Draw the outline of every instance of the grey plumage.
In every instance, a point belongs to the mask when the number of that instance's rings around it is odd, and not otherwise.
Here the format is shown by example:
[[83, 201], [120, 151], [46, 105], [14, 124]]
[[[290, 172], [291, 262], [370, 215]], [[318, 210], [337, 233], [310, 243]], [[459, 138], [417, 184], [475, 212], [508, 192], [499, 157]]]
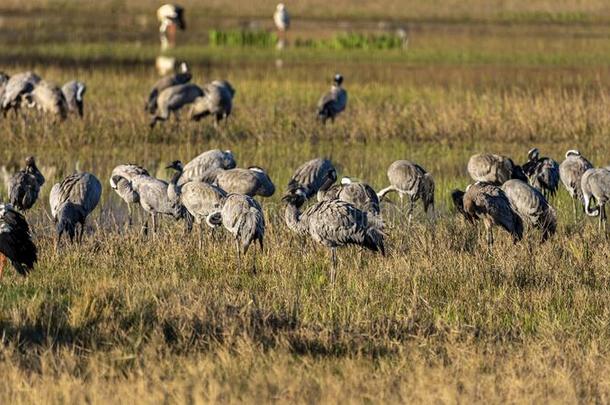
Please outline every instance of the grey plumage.
[[[596, 169], [590, 168], [582, 175], [581, 182], [581, 190], [583, 197], [585, 209], [588, 216], [599, 216], [599, 227], [606, 230], [607, 220], [605, 206], [610, 199], [610, 170], [604, 168]], [[591, 203], [594, 199], [597, 205], [596, 209], [591, 209]]]
[[34, 88], [41, 80], [40, 76], [32, 72], [27, 72], [19, 73], [14, 75], [9, 78], [5, 85], [0, 102], [4, 114], [11, 109], [18, 111], [21, 106], [25, 96], [30, 94], [34, 89]]
[[9, 181], [8, 190], [10, 203], [19, 210], [24, 211], [28, 210], [33, 207], [39, 196], [40, 189], [45, 182], [45, 178], [36, 166], [35, 160], [32, 156], [25, 159], [25, 168], [14, 175]]
[[233, 99], [236, 92], [229, 82], [225, 81], [214, 81], [203, 87], [203, 95], [197, 98], [193, 103], [189, 114], [191, 119], [197, 121], [210, 115], [215, 116], [215, 124], [218, 125], [221, 120], [227, 120], [232, 111]]
[[300, 190], [305, 193], [306, 198], [308, 199], [317, 194], [319, 190], [327, 190], [337, 179], [337, 174], [335, 168], [330, 160], [321, 158], [316, 158], [305, 163], [296, 169], [291, 179], [288, 184], [287, 192], [293, 194]]
[[68, 106], [64, 95], [59, 87], [47, 81], [41, 80], [34, 87], [30, 94], [25, 96], [27, 97], [30, 107], [35, 107], [39, 110], [47, 114], [50, 114], [63, 121], [67, 116], [68, 110]]
[[317, 197], [318, 202], [326, 200], [337, 199], [350, 203], [360, 210], [375, 215], [380, 215], [380, 202], [377, 194], [368, 184], [357, 182], [352, 182], [350, 178], [344, 177], [341, 181], [341, 183], [333, 185], [326, 190], [318, 190]]
[[318, 117], [324, 124], [329, 118], [333, 123], [336, 117], [336, 116], [345, 110], [347, 104], [348, 96], [347, 91], [342, 88], [343, 78], [340, 74], [334, 75], [333, 84], [330, 91], [322, 96], [318, 103], [317, 110]]
[[409, 221], [410, 223], [416, 200], [421, 199], [426, 213], [431, 214], [434, 209], [434, 201], [435, 185], [433, 177], [422, 167], [409, 161], [403, 160], [399, 160], [392, 163], [388, 169], [387, 176], [391, 185], [379, 191], [378, 195], [380, 200], [383, 200], [384, 196], [391, 192], [397, 192], [402, 200], [405, 195], [409, 198], [410, 205], [408, 211]]
[[145, 106], [145, 110], [151, 114], [155, 114], [157, 110], [157, 100], [160, 93], [166, 89], [175, 86], [189, 83], [192, 78], [192, 74], [188, 70], [188, 66], [184, 62], [180, 64], [180, 71], [162, 78], [156, 82], [151, 91]]
[[186, 84], [178, 85], [167, 88], [160, 92], [157, 98], [157, 108], [150, 123], [152, 129], [158, 121], [165, 121], [168, 119], [171, 112], [175, 113], [185, 106], [194, 102], [199, 97], [203, 96], [204, 94], [201, 88], [194, 84], [188, 83]]
[[100, 201], [102, 190], [102, 186], [100, 182], [93, 174], [87, 173], [75, 173], [68, 176], [61, 182], [54, 185], [50, 194], [50, 204], [52, 216], [56, 223], [56, 228], [58, 236], [57, 243], [59, 243], [63, 234], [67, 233], [72, 242], [76, 234], [76, 227], [80, 223], [80, 233], [79, 240], [82, 240], [86, 219], [90, 213], [94, 210]]
[[537, 148], [533, 148], [528, 153], [528, 160], [522, 167], [524, 173], [528, 179], [529, 184], [543, 193], [545, 197], [554, 196], [559, 186], [560, 177], [559, 172], [559, 164], [553, 159], [546, 157], [540, 157], [540, 154]]
[[469, 174], [475, 182], [485, 182], [500, 185], [510, 179], [519, 179], [523, 181], [528, 181], [521, 167], [515, 164], [510, 158], [496, 154], [484, 153], [472, 155], [469, 160], [467, 168]]
[[349, 245], [357, 245], [373, 251], [385, 254], [383, 223], [379, 218], [362, 211], [347, 202], [338, 199], [326, 200], [313, 204], [302, 212], [299, 210], [306, 201], [306, 194], [299, 189], [296, 193], [286, 195], [282, 201], [286, 203], [285, 214], [285, 220], [288, 227], [297, 234], [310, 236], [313, 240], [331, 249], [333, 269], [330, 279], [334, 280], [334, 274], [336, 267], [336, 248]]
[[517, 179], [511, 179], [504, 183], [501, 187], [510, 202], [512, 208], [521, 218], [523, 222], [528, 223], [542, 231], [542, 240], [545, 241], [551, 236], [555, 234], [557, 223], [557, 218], [555, 209], [549, 205], [546, 199], [540, 191], [526, 183]]
[[238, 257], [241, 253], [246, 254], [249, 247], [253, 242], [258, 241], [262, 251], [263, 248], [263, 242], [265, 230], [265, 222], [262, 209], [258, 202], [251, 197], [239, 194], [230, 194], [225, 198], [221, 212], [222, 224], [235, 238]]
[[5, 204], [0, 204], [0, 277], [4, 268], [5, 257], [9, 260], [15, 269], [20, 275], [25, 276], [32, 270], [37, 260], [37, 249], [33, 241], [29, 226], [24, 216], [9, 205]]
[[456, 208], [468, 221], [473, 223], [477, 220], [482, 220], [487, 230], [487, 242], [490, 250], [493, 243], [493, 226], [498, 226], [505, 230], [512, 235], [514, 241], [521, 240], [523, 235], [523, 223], [521, 218], [513, 209], [507, 196], [501, 188], [491, 183], [478, 182], [467, 187], [465, 193], [459, 190], [454, 190], [451, 195]]
[[[140, 198], [138, 193], [132, 185], [131, 183], [137, 176], [145, 176], [150, 177], [149, 172], [143, 167], [133, 164], [125, 164], [114, 167], [110, 177], [110, 186], [115, 192], [128, 206], [128, 221], [131, 226], [133, 219], [132, 205], [140, 202]], [[118, 181], [123, 178], [127, 181]]]
[[266, 172], [261, 167], [251, 167], [247, 169], [237, 168], [226, 170], [222, 170], [218, 171], [215, 182], [219, 187], [228, 193], [243, 194], [253, 197], [257, 195], [263, 197], [271, 197], [275, 192], [275, 187], [272, 181]]
[[84, 96], [87, 89], [85, 83], [73, 80], [66, 83], [62, 86], [61, 90], [64, 96], [69, 112], [76, 113], [82, 118], [84, 114]]
[[178, 186], [184, 184], [190, 181], [201, 181], [209, 183], [213, 183], [216, 179], [218, 171], [232, 169], [236, 167], [236, 162], [232, 152], [229, 150], [223, 151], [218, 149], [214, 149], [202, 153], [184, 165], [182, 173], [178, 182]]
[[576, 204], [577, 201], [583, 202], [583, 197], [581, 187], [581, 179], [584, 173], [589, 169], [593, 168], [593, 165], [585, 158], [581, 154], [578, 150], [569, 150], [565, 156], [565, 160], [560, 164], [559, 169], [560, 179], [572, 198], [573, 204], [573, 212], [575, 216], [577, 211]]

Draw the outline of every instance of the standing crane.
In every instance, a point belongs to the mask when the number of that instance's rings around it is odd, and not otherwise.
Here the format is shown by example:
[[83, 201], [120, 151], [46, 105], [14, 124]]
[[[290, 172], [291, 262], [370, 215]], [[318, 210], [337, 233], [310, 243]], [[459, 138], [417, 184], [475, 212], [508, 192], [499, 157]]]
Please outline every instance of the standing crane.
[[[137, 176], [151, 177], [149, 173], [145, 168], [135, 164], [124, 164], [115, 167], [112, 172], [110, 178], [110, 186], [121, 199], [127, 204], [128, 210], [128, 225], [131, 226], [133, 222], [133, 216], [132, 205], [140, 203], [140, 196], [131, 184]], [[118, 183], [115, 181], [122, 177], [127, 181]]]
[[323, 95], [319, 101], [317, 113], [318, 118], [324, 125], [329, 118], [334, 123], [335, 117], [345, 110], [347, 104], [348, 96], [347, 91], [342, 86], [344, 78], [341, 74], [336, 74], [333, 79], [333, 83], [329, 92]]
[[172, 112], [177, 116], [178, 111], [187, 105], [191, 104], [199, 97], [204, 95], [203, 91], [199, 86], [189, 83], [177, 85], [167, 88], [160, 92], [157, 101], [157, 108], [150, 122], [150, 127], [154, 128], [157, 122], [167, 120]]
[[160, 24], [159, 31], [160, 32], [161, 48], [164, 50], [171, 47], [174, 47], [176, 43], [176, 29], [185, 30], [186, 26], [184, 18], [184, 8], [175, 4], [164, 4], [157, 11], [157, 18]]
[[282, 49], [286, 46], [287, 42], [287, 31], [289, 30], [290, 26], [291, 19], [286, 7], [283, 3], [279, 3], [277, 6], [273, 16], [274, 23], [277, 29], [278, 35], [278, 48]]
[[222, 170], [228, 170], [236, 167], [236, 162], [233, 153], [229, 150], [222, 151], [218, 149], [214, 149], [202, 153], [184, 165], [178, 184], [180, 185], [196, 180], [211, 183], [215, 182], [217, 174]]
[[187, 64], [183, 62], [179, 65], [178, 72], [163, 77], [155, 83], [150, 93], [145, 106], [146, 111], [151, 114], [155, 114], [157, 110], [157, 100], [160, 93], [166, 89], [175, 86], [189, 83], [192, 79], [192, 75]]
[[546, 157], [541, 157], [538, 148], [533, 148], [528, 153], [528, 160], [522, 167], [524, 174], [527, 176], [529, 184], [541, 192], [547, 199], [551, 196], [554, 196], [559, 186], [560, 177], [559, 172], [559, 164], [553, 159]]
[[67, 103], [68, 111], [73, 113], [77, 113], [80, 118], [83, 118], [84, 114], [84, 95], [87, 89], [85, 83], [73, 80], [68, 82], [62, 86], [61, 90]]
[[20, 275], [25, 276], [33, 269], [34, 265], [37, 261], [37, 249], [33, 241], [29, 226], [24, 216], [7, 204], [0, 204], [0, 277], [2, 276], [7, 258]]
[[577, 214], [577, 201], [583, 202], [583, 196], [581, 186], [581, 179], [583, 175], [588, 169], [592, 169], [593, 165], [585, 158], [581, 154], [578, 150], [570, 150], [566, 152], [565, 159], [560, 165], [559, 168], [560, 179], [570, 195], [572, 199], [573, 207], [573, 214], [575, 218]]
[[203, 95], [199, 97], [193, 102], [189, 115], [190, 119], [197, 121], [210, 115], [215, 118], [214, 124], [217, 129], [223, 119], [226, 124], [232, 111], [233, 101], [236, 91], [229, 82], [218, 80], [203, 86]]
[[362, 211], [375, 215], [380, 215], [380, 200], [374, 190], [367, 183], [354, 182], [348, 177], [342, 177], [340, 184], [336, 184], [325, 190], [318, 190], [317, 197], [318, 202], [326, 200], [338, 199], [350, 203]]
[[263, 168], [252, 166], [247, 169], [237, 168], [219, 171], [215, 180], [216, 185], [228, 193], [241, 194], [251, 196], [271, 197], [275, 192], [275, 187], [271, 179]]
[[467, 170], [472, 179], [476, 182], [484, 182], [499, 185], [510, 179], [518, 179], [527, 182], [528, 180], [521, 167], [515, 164], [510, 158], [496, 154], [484, 153], [472, 155], [467, 166]]
[[287, 192], [293, 194], [299, 190], [305, 193], [306, 198], [309, 199], [318, 193], [318, 191], [328, 189], [337, 179], [337, 173], [335, 168], [330, 160], [321, 158], [317, 158], [306, 162], [297, 168], [288, 184]]
[[[606, 168], [602, 168], [598, 169], [588, 169], [583, 175], [581, 181], [581, 187], [586, 214], [590, 216], [599, 216], [599, 230], [606, 232], [607, 220], [605, 206], [610, 200], [610, 170]], [[590, 205], [593, 199], [594, 199], [597, 205], [596, 209], [591, 209]]]
[[261, 251], [263, 250], [263, 242], [265, 231], [265, 222], [263, 212], [259, 203], [251, 197], [239, 194], [230, 194], [225, 198], [221, 212], [221, 218], [223, 226], [234, 236], [236, 245], [236, 250], [238, 261], [240, 261], [241, 253], [246, 254], [250, 246], [253, 242], [258, 241]]
[[25, 168], [15, 174], [9, 181], [8, 188], [9, 197], [11, 205], [21, 211], [26, 211], [32, 208], [39, 196], [40, 189], [45, 182], [45, 178], [39, 170], [36, 165], [34, 157], [30, 156], [25, 159]]

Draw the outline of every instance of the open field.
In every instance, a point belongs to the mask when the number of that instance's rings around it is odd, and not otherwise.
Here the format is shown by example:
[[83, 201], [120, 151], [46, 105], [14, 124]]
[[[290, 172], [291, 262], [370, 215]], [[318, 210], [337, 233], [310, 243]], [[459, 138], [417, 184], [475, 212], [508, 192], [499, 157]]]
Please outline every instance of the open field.
[[[1, 403], [122, 403], [293, 402], [297, 403], [516, 402], [607, 403], [610, 399], [610, 283], [608, 239], [598, 233], [595, 220], [572, 216], [570, 199], [563, 188], [552, 202], [559, 212], [559, 234], [541, 247], [534, 231], [516, 246], [498, 230], [495, 252], [488, 256], [482, 231], [462, 222], [450, 205], [449, 191], [469, 184], [465, 168], [469, 155], [483, 150], [509, 155], [521, 163], [532, 146], [560, 161], [567, 149], [577, 148], [596, 165], [609, 165], [607, 143], [610, 125], [608, 30], [595, 22], [610, 18], [607, 2], [503, 1], [504, 9], [467, 7], [478, 2], [448, 2], [436, 9], [435, 2], [359, 2], [351, 12], [338, 1], [329, 13], [366, 25], [359, 16], [422, 20], [453, 18], [456, 23], [419, 26], [407, 52], [291, 49], [281, 54], [269, 49], [213, 48], [198, 45], [192, 31], [174, 54], [191, 62], [196, 84], [225, 77], [237, 88], [235, 111], [226, 130], [216, 131], [210, 123], [169, 122], [151, 132], [142, 104], [155, 79], [156, 34], [152, 18], [134, 35], [118, 30], [119, 43], [110, 45], [103, 40], [110, 30], [94, 31], [79, 42], [56, 26], [30, 31], [36, 12], [56, 13], [53, 1], [35, 1], [19, 11], [20, 1], [2, 3], [5, 24], [17, 24], [18, 30], [0, 32], [0, 69], [12, 72], [30, 69], [59, 84], [76, 77], [87, 82], [85, 118], [57, 125], [30, 113], [25, 120], [0, 118], [0, 165], [12, 172], [26, 155], [35, 154], [48, 177], [40, 204], [28, 214], [40, 252], [38, 267], [24, 280], [8, 269], [0, 281]], [[216, 147], [233, 150], [239, 166], [259, 165], [267, 169], [279, 190], [271, 199], [262, 199], [268, 224], [264, 254], [256, 256], [257, 274], [238, 268], [231, 240], [221, 231], [207, 238], [200, 252], [195, 235], [185, 235], [183, 224], [164, 219], [158, 240], [142, 238], [138, 226], [125, 230], [126, 210], [106, 184], [114, 165], [136, 161], [164, 179], [170, 176], [164, 165], [175, 159], [187, 161], [203, 151]], [[386, 204], [389, 254], [384, 258], [350, 248], [340, 251], [338, 278], [333, 288], [328, 279], [329, 254], [321, 247], [291, 236], [282, 219], [281, 193], [296, 166], [315, 156], [327, 156], [337, 164], [340, 173], [366, 181], [376, 189], [386, 186], [386, 168], [396, 159], [413, 159], [435, 175], [437, 217], [429, 223], [419, 207], [410, 229], [394, 205]], [[105, 186], [101, 207], [93, 213], [84, 243], [55, 252], [47, 199], [52, 184], [76, 168], [96, 173]], [[315, 123], [313, 107], [336, 70], [343, 73], [350, 96], [348, 111], [325, 129]], [[532, 26], [528, 22], [505, 25], [498, 17], [503, 12], [585, 15], [577, 22]], [[216, 14], [231, 27], [239, 11], [247, 17], [264, 18], [253, 2], [233, 2], [221, 13], [219, 2], [210, 1], [210, 22]], [[313, 0], [294, 7], [319, 25], [323, 18]], [[153, 1], [113, 2], [142, 11]], [[83, 2], [70, 2], [70, 13], [78, 13]], [[88, 17], [97, 12], [90, 6], [81, 11]], [[102, 13], [100, 21], [111, 21], [111, 15]]]

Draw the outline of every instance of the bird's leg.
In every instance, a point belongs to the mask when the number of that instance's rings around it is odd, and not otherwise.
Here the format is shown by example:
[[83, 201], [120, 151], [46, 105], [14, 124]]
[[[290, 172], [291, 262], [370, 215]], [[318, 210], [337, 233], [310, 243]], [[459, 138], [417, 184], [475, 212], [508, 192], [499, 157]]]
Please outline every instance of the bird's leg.
[[410, 198], [408, 213], [408, 225], [410, 226], [412, 221], [413, 213], [415, 205], [414, 197], [412, 195]]
[[336, 253], [336, 248], [332, 246], [331, 251], [331, 257], [332, 261], [331, 272], [331, 282], [334, 286], [336, 275], [337, 260]]
[[606, 215], [605, 204], [601, 204], [599, 207], [600, 211], [601, 225], [601, 230], [602, 230], [604, 234], [606, 234], [607, 228], [607, 219]]
[[131, 204], [127, 204], [128, 210], [128, 227], [131, 227], [133, 223], [132, 212], [132, 208]]
[[235, 240], [236, 252], [238, 267], [241, 268], [241, 252], [240, 248], [239, 241], [236, 237]]
[[153, 238], [155, 237], [157, 230], [156, 218], [156, 214], [154, 213], [152, 213], [151, 216], [152, 224], [152, 228]]
[[488, 226], [487, 229], [487, 238], [488, 250], [491, 255], [494, 241], [493, 240], [493, 230], [491, 226]]
[[3, 273], [6, 262], [6, 256], [5, 256], [2, 254], [0, 254], [0, 278], [2, 278]]
[[200, 253], [203, 249], [203, 236], [204, 228], [203, 230], [204, 224], [203, 222], [199, 224], [198, 235], [198, 241], [199, 251]]
[[576, 199], [572, 198], [573, 208], [573, 212], [574, 220], [578, 219], [577, 218], [577, 206]]

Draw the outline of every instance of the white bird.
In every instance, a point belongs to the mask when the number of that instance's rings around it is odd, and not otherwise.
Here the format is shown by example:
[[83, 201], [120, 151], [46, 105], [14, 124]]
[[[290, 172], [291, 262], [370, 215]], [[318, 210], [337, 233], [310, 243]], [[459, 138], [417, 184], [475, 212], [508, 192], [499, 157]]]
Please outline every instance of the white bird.
[[284, 33], [289, 29], [290, 25], [290, 16], [284, 4], [280, 2], [277, 6], [273, 16], [274, 24], [275, 22], [276, 27], [280, 33]]
[[162, 49], [175, 46], [175, 41], [176, 29], [185, 30], [186, 26], [184, 19], [184, 11], [183, 7], [173, 4], [164, 4], [157, 11], [157, 18], [160, 23], [160, 27], [159, 28], [161, 44]]

